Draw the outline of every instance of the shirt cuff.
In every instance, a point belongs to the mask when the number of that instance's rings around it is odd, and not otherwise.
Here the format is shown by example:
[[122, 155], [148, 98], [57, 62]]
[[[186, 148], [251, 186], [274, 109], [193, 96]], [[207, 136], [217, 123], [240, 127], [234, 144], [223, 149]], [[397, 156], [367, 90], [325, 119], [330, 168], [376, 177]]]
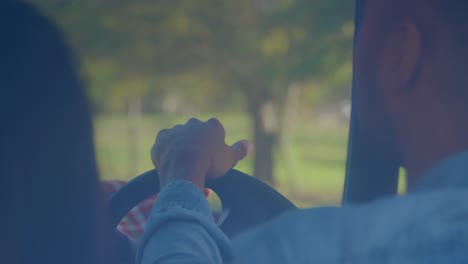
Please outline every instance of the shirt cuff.
[[204, 195], [196, 185], [191, 182], [182, 180], [178, 180], [170, 183], [163, 188], [159, 194], [154, 205], [152, 210], [152, 214], [156, 214], [163, 213], [175, 208], [184, 209], [204, 216], [208, 219], [214, 222], [212, 215], [211, 209], [207, 200]]
[[142, 256], [145, 246], [157, 230], [167, 223], [174, 220], [179, 220], [191, 222], [202, 226], [210, 235], [216, 243], [224, 261], [231, 261], [233, 258], [233, 254], [229, 239], [225, 235], [216, 224], [214, 219], [208, 202], [204, 195], [198, 187], [190, 181], [179, 180], [170, 183], [164, 187], [158, 195], [149, 218], [145, 225], [145, 232], [140, 242], [137, 254], [137, 263], [141, 263]]

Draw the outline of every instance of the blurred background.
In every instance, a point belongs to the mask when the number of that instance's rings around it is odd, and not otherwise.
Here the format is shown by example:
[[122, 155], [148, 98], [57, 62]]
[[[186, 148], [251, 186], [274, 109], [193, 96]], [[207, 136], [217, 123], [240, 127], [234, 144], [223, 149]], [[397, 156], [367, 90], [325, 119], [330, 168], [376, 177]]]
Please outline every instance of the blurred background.
[[316, 206], [339, 204], [343, 190], [350, 107], [354, 23], [354, 1], [331, 0], [41, 0], [32, 1], [60, 26], [74, 50], [80, 67], [82, 81], [86, 86], [94, 116], [95, 142], [101, 176], [105, 179], [119, 179], [128, 180], [152, 168], [149, 152], [158, 131], [184, 122], [191, 117], [206, 119], [216, 116], [226, 127], [228, 144], [243, 138], [253, 139], [256, 153], [235, 167], [270, 184], [300, 206]]

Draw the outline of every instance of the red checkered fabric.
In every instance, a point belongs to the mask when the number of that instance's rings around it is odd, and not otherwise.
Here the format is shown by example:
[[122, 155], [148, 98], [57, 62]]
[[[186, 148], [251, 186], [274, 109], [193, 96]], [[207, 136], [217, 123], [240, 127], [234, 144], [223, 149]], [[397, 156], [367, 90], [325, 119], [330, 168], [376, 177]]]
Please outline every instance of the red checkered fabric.
[[[117, 227], [117, 230], [133, 241], [138, 241], [142, 236], [144, 231], [144, 227], [145, 223], [151, 212], [154, 203], [156, 199], [157, 195], [155, 195], [140, 203], [132, 209], [129, 212], [122, 220]], [[104, 189], [108, 197], [126, 184], [126, 181], [114, 180], [104, 180], [103, 183]], [[216, 222], [219, 218], [220, 214], [219, 212], [213, 212], [213, 216]], [[206, 193], [207, 197], [210, 193]]]
[[[129, 212], [122, 220], [117, 227], [120, 232], [129, 238], [135, 241], [139, 240], [143, 234], [144, 230], [144, 226], [153, 206], [157, 195], [155, 195], [140, 203], [132, 209]], [[103, 182], [104, 188], [106, 192], [109, 196], [116, 191], [126, 184], [126, 182], [117, 180], [107, 180]]]

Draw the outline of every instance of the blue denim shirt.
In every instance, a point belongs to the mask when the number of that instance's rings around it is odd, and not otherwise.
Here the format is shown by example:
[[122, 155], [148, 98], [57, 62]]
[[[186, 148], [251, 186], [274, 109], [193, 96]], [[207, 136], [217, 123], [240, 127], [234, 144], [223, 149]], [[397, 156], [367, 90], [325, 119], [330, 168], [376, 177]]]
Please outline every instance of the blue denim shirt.
[[447, 264], [468, 263], [468, 151], [451, 157], [434, 166], [410, 192], [403, 196], [384, 199], [364, 205], [346, 205], [339, 208], [320, 208], [292, 211], [242, 234], [233, 240], [229, 240], [217, 226], [212, 217], [209, 205], [200, 190], [190, 182], [180, 181], [171, 183], [162, 190], [147, 223], [146, 230], [139, 249], [137, 263], [147, 264], [164, 263], [312, 263], [329, 264], [348, 263], [352, 264], [377, 263], [434, 263]]

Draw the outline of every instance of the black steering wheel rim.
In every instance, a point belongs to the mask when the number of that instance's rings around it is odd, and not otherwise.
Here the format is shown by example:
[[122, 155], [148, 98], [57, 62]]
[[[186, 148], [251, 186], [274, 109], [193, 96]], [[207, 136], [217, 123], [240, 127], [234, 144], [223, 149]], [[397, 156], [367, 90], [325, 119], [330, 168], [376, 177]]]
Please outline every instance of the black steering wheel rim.
[[[261, 224], [276, 216], [281, 214], [286, 211], [296, 208], [294, 204], [268, 185], [253, 177], [236, 170], [231, 170], [224, 176], [215, 180], [208, 181], [206, 186], [216, 192], [220, 199], [224, 209], [229, 208], [229, 215], [220, 227], [227, 236], [232, 238], [239, 233], [256, 225]], [[132, 180], [112, 195], [108, 201], [108, 207], [112, 226], [116, 226], [129, 211], [139, 203], [150, 196], [159, 192], [160, 188], [157, 171], [153, 169], [138, 176]]]

